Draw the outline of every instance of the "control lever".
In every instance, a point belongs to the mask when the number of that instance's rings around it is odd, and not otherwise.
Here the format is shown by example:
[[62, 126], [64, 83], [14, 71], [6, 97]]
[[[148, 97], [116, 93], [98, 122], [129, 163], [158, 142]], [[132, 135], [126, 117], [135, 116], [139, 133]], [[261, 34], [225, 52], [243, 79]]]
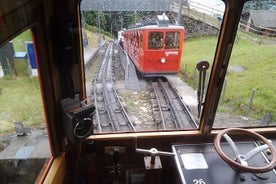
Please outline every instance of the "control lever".
[[152, 156], [151, 157], [150, 163], [153, 165], [155, 164], [155, 157], [158, 156], [162, 155], [165, 156], [175, 156], [175, 154], [171, 152], [158, 151], [156, 148], [152, 148], [149, 150], [144, 149], [140, 149], [136, 147], [136, 152], [138, 153], [142, 153], [148, 155]]
[[[137, 148], [137, 136], [135, 139], [135, 149], [137, 153], [142, 153], [146, 155], [150, 155], [150, 163], [151, 165], [155, 165], [156, 164], [156, 160], [157, 156], [161, 156], [159, 155], [166, 156], [175, 156], [175, 154], [171, 152], [158, 151], [156, 148], [152, 148], [148, 150], [147, 149], [143, 149]], [[161, 165], [161, 162], [160, 163]]]
[[[111, 155], [113, 159], [112, 160], [113, 167], [112, 168], [108, 174], [107, 181], [110, 181], [107, 183], [118, 184], [120, 183], [122, 177], [121, 173], [120, 158], [120, 154], [125, 153], [126, 153], [126, 147], [116, 146], [108, 146], [104, 147], [104, 153], [107, 154]], [[105, 181], [104, 183], [106, 183]]]
[[113, 153], [113, 162], [114, 172], [115, 178], [119, 178], [120, 169], [119, 158], [119, 154], [120, 152], [118, 148], [114, 148]]
[[148, 150], [147, 149], [143, 149], [137, 148], [137, 136], [135, 139], [135, 149], [137, 153], [142, 153], [150, 156], [144, 156], [145, 172], [145, 182], [143, 183], [149, 184], [147, 183], [152, 184], [159, 183], [160, 174], [160, 170], [162, 169], [161, 161], [159, 156], [163, 155], [164, 156], [175, 156], [175, 154], [171, 152], [158, 151], [156, 148], [152, 148]]

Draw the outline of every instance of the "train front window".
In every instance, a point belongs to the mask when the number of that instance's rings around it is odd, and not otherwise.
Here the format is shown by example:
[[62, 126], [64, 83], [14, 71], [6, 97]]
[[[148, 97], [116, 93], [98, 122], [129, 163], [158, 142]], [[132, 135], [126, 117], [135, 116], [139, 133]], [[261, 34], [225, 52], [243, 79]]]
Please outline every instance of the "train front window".
[[166, 32], [165, 41], [165, 48], [168, 49], [177, 49], [179, 46], [179, 32]]
[[27, 30], [0, 48], [0, 128], [0, 171], [1, 183], [35, 183], [50, 159], [51, 153], [45, 119], [40, 89], [36, 54], [35, 49], [35, 45], [32, 39], [31, 31]]
[[149, 42], [148, 40], [148, 48], [151, 49], [158, 49], [162, 48], [163, 40], [163, 33], [161, 32], [150, 32], [148, 38]]
[[[131, 0], [132, 7], [126, 6], [129, 2], [110, 2], [104, 4], [100, 1], [85, 0], [81, 2], [82, 22], [83, 30], [87, 40], [83, 46], [85, 67], [86, 91], [89, 103], [95, 104], [96, 110], [94, 118], [94, 134], [151, 131], [194, 130], [199, 128], [201, 110], [207, 86], [207, 80], [210, 73], [211, 67], [206, 72], [204, 90], [197, 97], [198, 83], [200, 74], [196, 67], [198, 62], [205, 60], [212, 64], [214, 57], [224, 10], [224, 3], [210, 4], [208, 9], [205, 4], [189, 2], [183, 4], [183, 15], [178, 17], [179, 7], [178, 2], [164, 0], [157, 3], [149, 2], [145, 3], [139, 0]], [[134, 6], [135, 2], [140, 6]]]

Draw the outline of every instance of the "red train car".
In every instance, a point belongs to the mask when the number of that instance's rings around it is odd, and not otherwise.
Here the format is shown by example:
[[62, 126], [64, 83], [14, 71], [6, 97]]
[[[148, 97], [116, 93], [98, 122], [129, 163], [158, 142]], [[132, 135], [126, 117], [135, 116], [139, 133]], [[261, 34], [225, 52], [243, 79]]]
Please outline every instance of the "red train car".
[[134, 28], [124, 31], [124, 41], [123, 46], [125, 50], [135, 65], [138, 71], [144, 76], [161, 76], [165, 74], [175, 74], [179, 71], [180, 67], [181, 58], [184, 39], [184, 27], [176, 25], [168, 25], [168, 19], [165, 19], [163, 22], [159, 20], [159, 23], [156, 25], [151, 25]]

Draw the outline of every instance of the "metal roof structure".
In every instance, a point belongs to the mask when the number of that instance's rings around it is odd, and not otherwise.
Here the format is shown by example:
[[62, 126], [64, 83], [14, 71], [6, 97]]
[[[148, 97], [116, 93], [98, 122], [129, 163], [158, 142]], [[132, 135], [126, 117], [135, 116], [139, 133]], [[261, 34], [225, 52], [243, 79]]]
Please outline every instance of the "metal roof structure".
[[81, 10], [86, 11], [169, 11], [172, 0], [82, 0], [81, 5]]

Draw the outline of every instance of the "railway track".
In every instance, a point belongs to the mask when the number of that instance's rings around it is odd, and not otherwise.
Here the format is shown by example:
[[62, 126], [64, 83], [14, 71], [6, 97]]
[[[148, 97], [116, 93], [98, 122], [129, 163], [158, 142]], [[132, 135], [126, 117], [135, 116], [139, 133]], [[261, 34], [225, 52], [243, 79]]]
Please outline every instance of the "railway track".
[[135, 131], [135, 128], [131, 120], [125, 110], [120, 100], [117, 92], [113, 84], [112, 74], [113, 54], [113, 44], [110, 42], [106, 50], [104, 58], [102, 62], [94, 79], [94, 103], [96, 107], [96, 124], [94, 132], [98, 133], [105, 132], [128, 132]]
[[159, 77], [155, 83], [151, 81], [152, 89], [152, 99], [151, 99], [153, 110], [154, 117], [158, 125], [158, 129], [166, 130], [185, 129], [191, 129], [198, 128], [198, 124], [194, 121], [191, 114], [190, 113], [188, 108], [182, 100], [181, 98], [175, 90], [170, 84], [170, 83], [166, 81], [162, 81]]
[[[151, 109], [154, 122], [152, 128], [144, 128], [140, 125], [136, 125], [136, 122], [133, 121], [125, 108], [122, 104], [121, 100], [123, 97], [118, 95], [113, 79], [114, 51], [114, 45], [110, 42], [106, 47], [103, 58], [94, 78], [93, 83], [93, 97], [96, 108], [95, 124], [94, 131], [95, 133], [118, 132], [129, 132], [145, 130], [162, 130], [193, 129], [198, 128], [198, 124], [194, 120], [188, 108], [184, 103], [174, 88], [167, 80], [163, 80], [160, 78], [154, 80], [150, 80], [149, 84], [151, 85], [151, 94], [149, 99], [152, 109]], [[139, 109], [139, 105], [135, 108]], [[143, 118], [138, 116], [138, 119]]]

